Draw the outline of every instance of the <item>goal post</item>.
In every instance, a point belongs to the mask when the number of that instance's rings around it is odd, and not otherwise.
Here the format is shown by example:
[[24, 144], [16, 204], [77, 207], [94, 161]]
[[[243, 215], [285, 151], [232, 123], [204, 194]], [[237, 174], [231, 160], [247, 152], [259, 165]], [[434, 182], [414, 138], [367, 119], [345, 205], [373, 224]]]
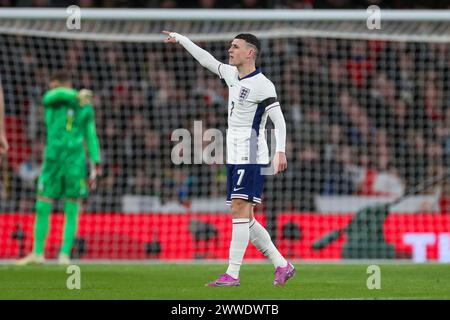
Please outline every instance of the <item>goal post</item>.
[[[51, 73], [63, 67], [72, 77], [76, 89], [89, 88], [95, 92], [94, 106], [102, 154], [104, 175], [85, 203], [73, 255], [82, 259], [226, 259], [231, 232], [229, 210], [225, 203], [226, 177], [224, 162], [208, 165], [204, 156], [213, 142], [223, 147], [214, 150], [214, 157], [224, 160], [227, 111], [227, 89], [217, 77], [203, 68], [180, 46], [164, 44], [162, 30], [172, 30], [186, 35], [225, 63], [229, 41], [240, 32], [252, 32], [262, 40], [262, 51], [258, 61], [264, 74], [273, 81], [287, 124], [287, 146], [288, 170], [280, 175], [267, 177], [262, 205], [255, 207], [257, 218], [267, 227], [282, 252], [292, 259], [343, 259], [404, 258], [421, 260], [420, 246], [427, 246], [426, 259], [445, 261], [449, 256], [446, 242], [450, 237], [449, 184], [445, 180], [388, 208], [384, 206], [424, 180], [447, 173], [450, 155], [450, 10], [380, 10], [380, 29], [367, 27], [373, 12], [364, 10], [252, 10], [82, 9], [78, 12], [64, 9], [2, 9], [0, 13], [0, 74], [6, 102], [6, 126], [11, 150], [0, 168], [0, 259], [15, 258], [31, 250], [36, 182], [42, 162], [45, 134], [41, 100]], [[49, 257], [55, 256], [60, 244], [63, 216], [55, 213], [47, 249]], [[190, 148], [182, 150], [190, 162], [179, 164], [171, 159], [180, 137], [190, 139]], [[250, 243], [247, 259], [264, 258]], [[274, 143], [268, 131], [269, 146]], [[61, 203], [54, 210], [61, 212]]]

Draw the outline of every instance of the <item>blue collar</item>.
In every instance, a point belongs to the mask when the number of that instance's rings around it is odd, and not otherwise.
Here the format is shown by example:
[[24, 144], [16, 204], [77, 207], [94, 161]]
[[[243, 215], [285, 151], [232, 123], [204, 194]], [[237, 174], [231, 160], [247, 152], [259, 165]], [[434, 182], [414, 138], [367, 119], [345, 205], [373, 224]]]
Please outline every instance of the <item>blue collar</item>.
[[238, 80], [240, 81], [254, 76], [260, 73], [261, 73], [261, 71], [260, 67], [257, 67], [256, 70], [251, 73], [247, 75], [242, 78], [241, 79], [238, 75]]

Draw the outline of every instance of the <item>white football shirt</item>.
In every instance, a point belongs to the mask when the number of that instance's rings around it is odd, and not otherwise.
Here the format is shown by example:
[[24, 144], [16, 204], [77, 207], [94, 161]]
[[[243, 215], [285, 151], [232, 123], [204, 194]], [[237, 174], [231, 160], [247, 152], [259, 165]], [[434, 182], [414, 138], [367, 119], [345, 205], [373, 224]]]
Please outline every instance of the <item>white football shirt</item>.
[[274, 84], [262, 74], [259, 68], [243, 78], [239, 78], [238, 69], [234, 66], [223, 64], [219, 64], [218, 69], [219, 77], [225, 81], [229, 89], [228, 110], [227, 151], [227, 164], [269, 164], [269, 153], [265, 133], [265, 128], [268, 114], [266, 113], [272, 108], [279, 107], [279, 105]]

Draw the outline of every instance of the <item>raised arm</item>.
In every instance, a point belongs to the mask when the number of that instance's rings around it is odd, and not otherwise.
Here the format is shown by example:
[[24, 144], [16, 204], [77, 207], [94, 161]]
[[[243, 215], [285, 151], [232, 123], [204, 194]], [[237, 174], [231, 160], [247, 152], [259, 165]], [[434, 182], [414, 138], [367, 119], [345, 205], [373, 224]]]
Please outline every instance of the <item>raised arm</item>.
[[219, 67], [222, 63], [215, 59], [210, 53], [203, 49], [198, 46], [187, 37], [174, 32], [161, 31], [169, 37], [164, 41], [167, 43], [178, 43], [182, 45], [201, 65], [219, 76]]
[[66, 104], [70, 104], [77, 100], [77, 91], [73, 89], [71, 89], [60, 87], [61, 88], [56, 88], [46, 92], [43, 98], [43, 102], [44, 106], [49, 107], [55, 107], [62, 103]]

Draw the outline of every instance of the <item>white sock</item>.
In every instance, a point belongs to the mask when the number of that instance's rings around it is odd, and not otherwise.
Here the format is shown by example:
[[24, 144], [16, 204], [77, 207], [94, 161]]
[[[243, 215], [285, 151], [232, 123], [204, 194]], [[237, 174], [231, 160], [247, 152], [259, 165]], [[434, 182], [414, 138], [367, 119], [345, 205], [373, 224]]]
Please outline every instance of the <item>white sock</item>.
[[284, 267], [288, 264], [286, 260], [277, 249], [273, 243], [267, 230], [254, 218], [250, 223], [249, 227], [250, 235], [250, 240], [260, 252], [270, 259], [273, 264], [275, 268], [280, 267]]
[[236, 279], [239, 278], [239, 272], [243, 259], [249, 240], [249, 219], [232, 219], [233, 224], [232, 229], [232, 237], [230, 245], [229, 256], [229, 265], [226, 273]]

